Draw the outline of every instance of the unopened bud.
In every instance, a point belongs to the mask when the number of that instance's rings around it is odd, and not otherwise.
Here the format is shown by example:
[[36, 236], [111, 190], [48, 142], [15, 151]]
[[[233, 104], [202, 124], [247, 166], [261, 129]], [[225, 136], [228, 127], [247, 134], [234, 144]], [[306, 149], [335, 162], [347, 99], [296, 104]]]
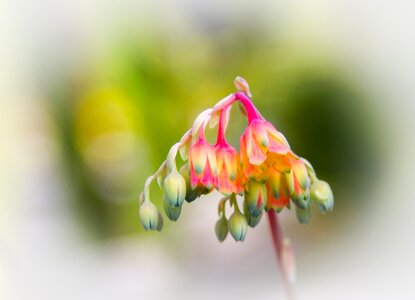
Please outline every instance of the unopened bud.
[[248, 225], [253, 228], [257, 226], [261, 219], [263, 214], [263, 211], [260, 212], [259, 216], [256, 217], [252, 215], [248, 208], [247, 207], [245, 200], [244, 202], [243, 209], [245, 217], [246, 217]]
[[168, 201], [171, 207], [176, 207], [181, 206], [184, 200], [186, 192], [186, 182], [184, 178], [175, 170], [173, 170], [166, 178], [164, 182], [165, 194]]
[[176, 221], [179, 219], [181, 212], [182, 206], [176, 206], [172, 207], [166, 198], [167, 197], [163, 197], [163, 206], [166, 216], [167, 214], [168, 219], [172, 221]]
[[217, 222], [215, 226], [215, 232], [217, 237], [220, 242], [223, 242], [226, 238], [229, 231], [228, 224], [228, 222], [224, 216], [222, 216]]
[[248, 209], [254, 217], [258, 217], [260, 215], [264, 208], [267, 201], [267, 189], [265, 183], [261, 183], [253, 180], [248, 183], [248, 185], [245, 194], [245, 201]]
[[291, 197], [292, 201], [296, 204], [296, 206], [303, 209], [307, 209], [311, 206], [310, 195], [310, 191], [308, 188], [307, 190], [292, 194]]
[[241, 213], [237, 210], [236, 209], [229, 219], [229, 229], [232, 236], [235, 240], [236, 241], [244, 241], [245, 237], [246, 237], [247, 231], [248, 226], [246, 217]]
[[141, 205], [139, 209], [139, 218], [141, 223], [146, 231], [151, 230], [153, 231], [157, 229], [159, 220], [159, 214], [157, 209], [155, 205], [149, 201], [144, 201]]
[[310, 189], [311, 199], [316, 205], [322, 213], [325, 213], [332, 210], [334, 205], [334, 197], [331, 189], [328, 183], [324, 181], [320, 180], [315, 180], [312, 184]]
[[297, 206], [296, 207], [296, 216], [298, 221], [302, 224], [309, 224], [311, 219], [312, 212], [311, 209], [311, 205], [306, 209], [301, 208]]
[[249, 86], [246, 80], [240, 76], [237, 76], [235, 80], [234, 81], [235, 86], [238, 91], [241, 91], [245, 93], [248, 97], [252, 97], [251, 93], [250, 92]]

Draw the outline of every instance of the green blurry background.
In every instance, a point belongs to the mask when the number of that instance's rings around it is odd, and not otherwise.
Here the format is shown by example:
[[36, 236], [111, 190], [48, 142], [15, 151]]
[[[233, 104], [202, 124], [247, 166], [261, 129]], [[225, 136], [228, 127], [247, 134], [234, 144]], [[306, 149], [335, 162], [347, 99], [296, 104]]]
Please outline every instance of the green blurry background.
[[[410, 299], [410, 285], [398, 278], [410, 278], [407, 265], [413, 262], [414, 240], [410, 233], [414, 224], [400, 216], [412, 210], [409, 182], [412, 159], [411, 75], [412, 43], [405, 44], [406, 8], [391, 10], [388, 6], [356, 3], [290, 1], [238, 3], [191, 1], [120, 1], [119, 5], [107, 1], [42, 3], [38, 5], [17, 1], [5, 4], [0, 16], [1, 58], [5, 65], [0, 72], [0, 95], [2, 102], [0, 155], [3, 163], [0, 172], [1, 185], [0, 242], [0, 296], [4, 291], [5, 299], [138, 299], [208, 299], [249, 298], [274, 299], [282, 293], [265, 219], [256, 230], [249, 230], [245, 244], [236, 244], [229, 238], [223, 245], [216, 241], [214, 231], [218, 193], [186, 205], [179, 223], [166, 222], [162, 233], [146, 233], [138, 222], [138, 196], [146, 179], [164, 160], [171, 145], [178, 141], [199, 113], [234, 91], [233, 79], [240, 74], [249, 82], [255, 106], [286, 136], [295, 152], [312, 163], [319, 177], [331, 183], [335, 196], [335, 210], [324, 217], [316, 212], [309, 226], [299, 225], [291, 211], [280, 213], [285, 235], [292, 239], [297, 254], [299, 279], [296, 289], [300, 299], [389, 299], [399, 291], [402, 299]], [[235, 147], [246, 124], [235, 108], [227, 138]], [[151, 197], [160, 208], [161, 192], [155, 184]], [[375, 7], [381, 17], [371, 15]]]

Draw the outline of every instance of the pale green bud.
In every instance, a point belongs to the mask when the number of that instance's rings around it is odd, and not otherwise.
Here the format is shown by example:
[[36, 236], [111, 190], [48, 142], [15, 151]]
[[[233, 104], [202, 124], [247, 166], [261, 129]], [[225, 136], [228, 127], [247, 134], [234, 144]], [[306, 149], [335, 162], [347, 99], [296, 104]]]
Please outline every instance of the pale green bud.
[[153, 231], [157, 229], [159, 221], [159, 213], [155, 205], [149, 201], [144, 201], [141, 205], [139, 209], [139, 218], [141, 223], [146, 231], [151, 230]]
[[259, 216], [256, 217], [252, 215], [248, 208], [247, 207], [245, 200], [244, 202], [243, 209], [245, 217], [246, 217], [248, 225], [253, 228], [257, 226], [261, 219], [263, 214], [263, 211], [260, 212]]
[[241, 213], [237, 210], [235, 210], [235, 211], [231, 216], [229, 219], [229, 229], [232, 236], [235, 240], [236, 241], [244, 241], [245, 238], [247, 233], [248, 226], [246, 217]]
[[171, 207], [175, 207], [181, 206], [184, 200], [186, 193], [186, 182], [184, 178], [175, 170], [173, 170], [166, 178], [164, 181], [164, 185], [165, 193], [167, 199]]
[[170, 220], [172, 221], [176, 221], [179, 219], [181, 212], [182, 206], [175, 207], [171, 207], [171, 206], [166, 197], [163, 197], [163, 206], [165, 213]]
[[295, 208], [296, 210], [296, 216], [299, 223], [304, 224], [309, 224], [311, 219], [312, 212], [311, 210], [311, 206], [310, 206], [306, 209], [301, 208], [296, 206]]
[[322, 213], [325, 213], [332, 210], [334, 205], [334, 198], [333, 193], [328, 183], [324, 181], [320, 180], [317, 180], [312, 183], [310, 190], [311, 199], [316, 205]]
[[228, 224], [228, 222], [224, 216], [223, 215], [217, 222], [215, 226], [215, 232], [217, 237], [220, 242], [223, 242], [226, 238], [229, 231]]
[[254, 180], [251, 180], [248, 184], [245, 194], [245, 199], [246, 205], [248, 209], [254, 217], [258, 217], [262, 212], [266, 204], [267, 200], [267, 189], [265, 183], [261, 183]]

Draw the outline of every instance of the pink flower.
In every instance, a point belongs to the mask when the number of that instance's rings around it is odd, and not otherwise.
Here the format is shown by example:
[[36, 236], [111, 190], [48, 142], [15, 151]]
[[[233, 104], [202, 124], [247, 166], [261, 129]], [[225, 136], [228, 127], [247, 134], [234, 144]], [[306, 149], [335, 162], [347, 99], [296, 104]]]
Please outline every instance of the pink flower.
[[283, 155], [287, 154], [290, 150], [288, 143], [283, 135], [279, 132], [268, 122], [262, 119], [253, 119], [246, 129], [240, 140], [241, 150], [244, 149], [244, 152], [241, 151], [241, 155], [246, 155], [250, 164], [260, 166], [267, 158], [268, 153], [273, 153]]
[[218, 174], [216, 188], [222, 193], [226, 195], [230, 195], [233, 193], [238, 194], [242, 192], [241, 180], [239, 172], [239, 156], [236, 150], [226, 142], [215, 144], [214, 150], [215, 149]]
[[216, 157], [213, 146], [207, 142], [203, 136], [200, 136], [196, 143], [190, 146], [189, 151], [190, 177], [190, 181], [192, 189], [194, 189], [199, 186], [203, 186], [209, 189], [216, 184], [217, 168]]

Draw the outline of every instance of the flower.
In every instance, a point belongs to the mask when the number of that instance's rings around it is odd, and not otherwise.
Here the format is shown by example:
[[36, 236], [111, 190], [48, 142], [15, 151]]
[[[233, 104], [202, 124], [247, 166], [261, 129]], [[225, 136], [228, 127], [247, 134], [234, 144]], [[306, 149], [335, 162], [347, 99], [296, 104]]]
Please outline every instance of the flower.
[[[291, 206], [291, 200], [295, 205], [296, 215], [299, 222], [304, 224], [309, 223], [311, 216], [311, 202], [314, 202], [321, 212], [325, 213], [333, 208], [333, 194], [327, 182], [318, 179], [312, 166], [309, 162], [295, 154], [291, 149], [284, 135], [262, 116], [252, 102], [248, 83], [242, 77], [236, 77], [235, 84], [238, 91], [225, 97], [214, 106], [205, 110], [197, 116], [192, 126], [177, 143], [172, 146], [165, 161], [157, 172], [146, 180], [144, 197], [140, 202], [140, 219], [146, 229], [154, 230], [162, 226], [157, 210], [149, 200], [149, 186], [155, 177], [165, 191], [162, 203], [166, 214], [171, 221], [178, 221], [184, 201], [191, 202], [204, 194], [209, 194], [215, 188], [225, 196], [219, 203], [219, 220], [214, 228], [219, 241], [223, 241], [229, 231], [236, 241], [244, 241], [248, 226], [255, 227], [266, 212], [272, 225], [275, 221], [271, 215]], [[247, 118], [248, 124], [239, 139], [239, 151], [226, 141], [225, 132], [230, 120], [230, 109], [235, 102], [241, 105], [243, 115]], [[211, 128], [217, 127], [217, 139], [213, 146], [204, 137], [207, 126]], [[227, 220], [225, 212], [225, 202], [229, 200], [234, 208], [233, 214]], [[239, 211], [237, 195], [243, 196], [243, 212]], [[177, 159], [179, 153], [182, 160]], [[177, 171], [179, 163], [181, 171]]]
[[286, 178], [291, 198], [296, 205], [301, 208], [307, 209], [310, 204], [310, 180], [307, 169], [304, 163], [301, 159], [292, 159], [291, 164], [292, 168], [290, 173], [286, 174]]
[[290, 207], [290, 197], [287, 184], [286, 177], [283, 173], [279, 172], [272, 168], [269, 168], [267, 173], [265, 177], [267, 181], [267, 192], [268, 190], [267, 198], [268, 200], [266, 205], [267, 209], [274, 209], [280, 211], [285, 207]]
[[249, 211], [254, 217], [258, 217], [262, 212], [266, 204], [267, 200], [267, 188], [265, 183], [259, 182], [255, 180], [250, 180], [246, 188], [245, 193], [245, 202], [247, 207]]
[[258, 166], [262, 164], [267, 158], [268, 153], [273, 153], [281, 155], [286, 155], [290, 150], [289, 145], [284, 136], [280, 133], [268, 122], [262, 119], [254, 119], [248, 126], [242, 136], [240, 141], [241, 147], [245, 151], [240, 154], [247, 157], [250, 164]]
[[[323, 214], [332, 210], [334, 203], [333, 194], [327, 182], [318, 179], [312, 166], [307, 160], [298, 156], [293, 152], [284, 136], [270, 123], [264, 119], [252, 102], [248, 83], [242, 77], [236, 77], [235, 84], [238, 91], [224, 98], [212, 108], [208, 108], [197, 116], [192, 126], [177, 143], [171, 147], [166, 159], [157, 171], [147, 179], [144, 185], [144, 192], [140, 194], [139, 201], [140, 205], [139, 212], [140, 221], [146, 230], [162, 230], [163, 220], [155, 205], [150, 202], [150, 185], [155, 178], [165, 192], [162, 202], [165, 213], [171, 221], [177, 221], [180, 217], [184, 201], [191, 202], [204, 194], [210, 193], [215, 188], [225, 196], [219, 202], [218, 209], [219, 219], [215, 225], [215, 233], [219, 241], [223, 242], [230, 232], [235, 241], [244, 241], [247, 235], [248, 228], [258, 225], [263, 215], [267, 215], [270, 226], [273, 243], [282, 272], [286, 282], [293, 282], [295, 278], [295, 261], [293, 247], [288, 239], [284, 239], [277, 220], [277, 213], [291, 205], [290, 199], [295, 205], [295, 214], [300, 224], [310, 223], [312, 213], [311, 202], [315, 204]], [[230, 119], [230, 112], [232, 105], [237, 100], [243, 114], [247, 119], [248, 125], [240, 138], [239, 152], [226, 141], [225, 132]], [[207, 125], [212, 128], [217, 126], [217, 138], [214, 147], [204, 138]], [[234, 210], [228, 221], [225, 211], [228, 201]], [[242, 213], [239, 208], [237, 196], [244, 196]], [[182, 160], [178, 162], [178, 152]], [[178, 164], [182, 165], [178, 173]]]
[[192, 189], [202, 186], [206, 187], [208, 189], [215, 185], [216, 181], [217, 169], [216, 157], [213, 146], [206, 141], [204, 137], [199, 137], [198, 141], [194, 144], [190, 146], [189, 151], [190, 177], [190, 181]]
[[209, 193], [211, 189], [209, 189], [201, 185], [197, 186], [194, 188], [191, 187], [190, 180], [190, 174], [189, 165], [190, 164], [186, 163], [181, 168], [179, 172], [183, 177], [185, 179], [186, 185], [186, 191], [185, 200], [190, 203], [202, 195], [205, 194]]
[[233, 147], [226, 143], [220, 143], [215, 145], [214, 150], [216, 154], [217, 170], [217, 179], [216, 186], [218, 190], [225, 195], [229, 196], [233, 193], [238, 194], [242, 192], [242, 189], [239, 171], [239, 156], [237, 152]]

